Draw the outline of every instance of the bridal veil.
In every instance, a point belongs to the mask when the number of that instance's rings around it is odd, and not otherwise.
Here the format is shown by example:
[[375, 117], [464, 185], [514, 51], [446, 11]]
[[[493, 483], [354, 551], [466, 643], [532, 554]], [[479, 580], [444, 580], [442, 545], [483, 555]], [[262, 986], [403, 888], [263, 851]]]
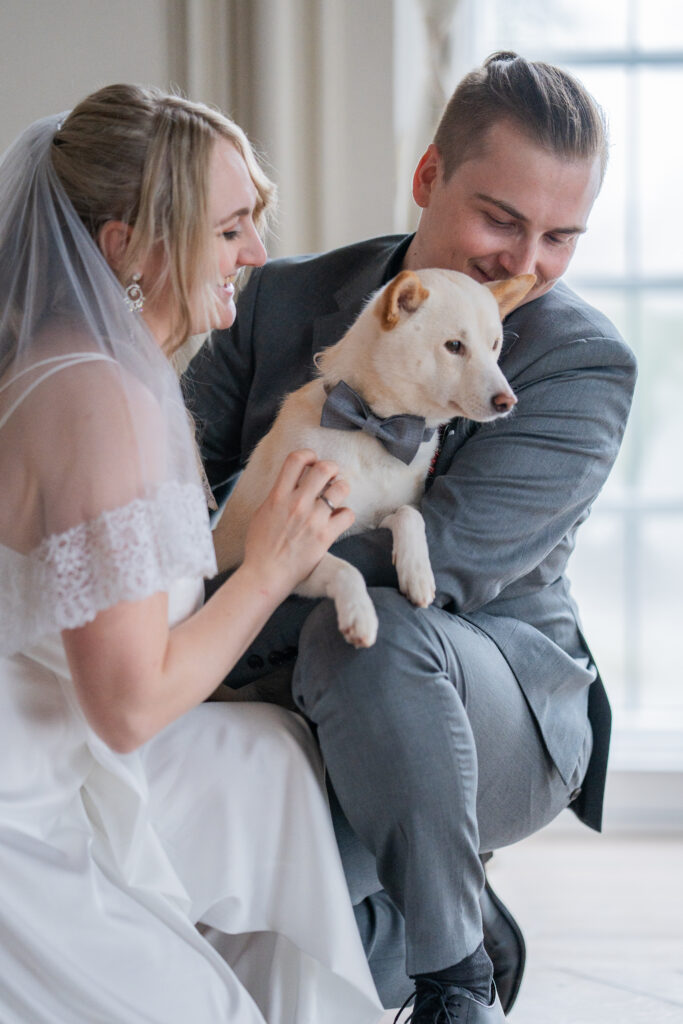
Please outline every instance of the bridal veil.
[[12, 654], [46, 634], [86, 624], [97, 612], [122, 600], [137, 600], [168, 587], [172, 579], [212, 575], [215, 569], [205, 498], [197, 466], [195, 447], [175, 373], [140, 316], [129, 309], [123, 289], [63, 189], [52, 162], [62, 117], [47, 117], [31, 125], [7, 151], [0, 165], [0, 454], [0, 581], [0, 653]]

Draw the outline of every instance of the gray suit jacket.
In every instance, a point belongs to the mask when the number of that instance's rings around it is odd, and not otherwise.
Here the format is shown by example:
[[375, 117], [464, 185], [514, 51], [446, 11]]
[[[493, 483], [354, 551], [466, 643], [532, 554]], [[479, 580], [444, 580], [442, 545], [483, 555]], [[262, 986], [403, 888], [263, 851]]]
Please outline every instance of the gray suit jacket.
[[[536, 719], [553, 762], [566, 782], [578, 761], [589, 715], [594, 735], [593, 752], [586, 779], [572, 807], [591, 827], [600, 828], [610, 726], [609, 704], [582, 634], [565, 571], [578, 526], [584, 521], [615, 460], [629, 411], [636, 374], [634, 357], [611, 323], [560, 282], [547, 294], [513, 312], [506, 320], [500, 365], [519, 399], [511, 417], [485, 425], [457, 418], [449, 425], [422, 507], [437, 584], [437, 604], [474, 622], [494, 640], [513, 670]], [[192, 363], [185, 380], [186, 398], [198, 421], [205, 468], [220, 501], [276, 413], [282, 396], [314, 376], [313, 354], [340, 339], [370, 294], [398, 270], [410, 237], [394, 236], [369, 240], [320, 256], [275, 260], [253, 274], [239, 301], [237, 322], [229, 332], [217, 332]], [[381, 530], [344, 539], [333, 550], [359, 567], [371, 585], [396, 585], [388, 531]]]

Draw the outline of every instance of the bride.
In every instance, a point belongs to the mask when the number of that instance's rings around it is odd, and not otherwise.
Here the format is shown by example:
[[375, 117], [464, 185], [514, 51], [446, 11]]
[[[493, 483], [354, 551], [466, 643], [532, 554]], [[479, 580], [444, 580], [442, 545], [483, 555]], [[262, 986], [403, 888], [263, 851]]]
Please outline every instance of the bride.
[[268, 499], [252, 520], [243, 566], [201, 608], [202, 578], [216, 569], [192, 434], [169, 360], [190, 335], [233, 323], [235, 273], [266, 258], [259, 233], [274, 193], [240, 129], [214, 110], [153, 90], [114, 85], [93, 94], [63, 118], [49, 117], [30, 126], [4, 156], [0, 174], [0, 975], [0, 1019], [5, 1024], [219, 1024], [371, 1024], [382, 1015], [358, 935], [327, 812], [315, 744], [301, 719], [274, 706], [203, 704], [280, 602], [353, 520], [334, 466], [306, 451], [290, 454]]

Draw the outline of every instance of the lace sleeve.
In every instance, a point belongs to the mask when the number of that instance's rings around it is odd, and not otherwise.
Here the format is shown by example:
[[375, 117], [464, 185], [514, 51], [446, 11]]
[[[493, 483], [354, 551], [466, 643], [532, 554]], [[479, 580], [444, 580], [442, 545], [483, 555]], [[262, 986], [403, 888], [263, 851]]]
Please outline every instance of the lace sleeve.
[[0, 653], [9, 654], [26, 648], [45, 634], [81, 626], [93, 620], [97, 613], [122, 601], [134, 601], [168, 589], [173, 581], [180, 578], [208, 577], [217, 572], [205, 500], [200, 485], [167, 482], [159, 486], [153, 497], [136, 499], [121, 507], [101, 512], [98, 516], [63, 532], [47, 536], [33, 552], [24, 556], [0, 546]]

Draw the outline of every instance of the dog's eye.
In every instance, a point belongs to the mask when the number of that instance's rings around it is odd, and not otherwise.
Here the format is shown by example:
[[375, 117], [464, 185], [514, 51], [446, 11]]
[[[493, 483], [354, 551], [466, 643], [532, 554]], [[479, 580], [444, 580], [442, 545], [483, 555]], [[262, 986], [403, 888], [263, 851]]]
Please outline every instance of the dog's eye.
[[450, 352], [454, 354], [464, 354], [464, 347], [461, 341], [457, 340], [449, 340], [444, 343], [446, 349]]

